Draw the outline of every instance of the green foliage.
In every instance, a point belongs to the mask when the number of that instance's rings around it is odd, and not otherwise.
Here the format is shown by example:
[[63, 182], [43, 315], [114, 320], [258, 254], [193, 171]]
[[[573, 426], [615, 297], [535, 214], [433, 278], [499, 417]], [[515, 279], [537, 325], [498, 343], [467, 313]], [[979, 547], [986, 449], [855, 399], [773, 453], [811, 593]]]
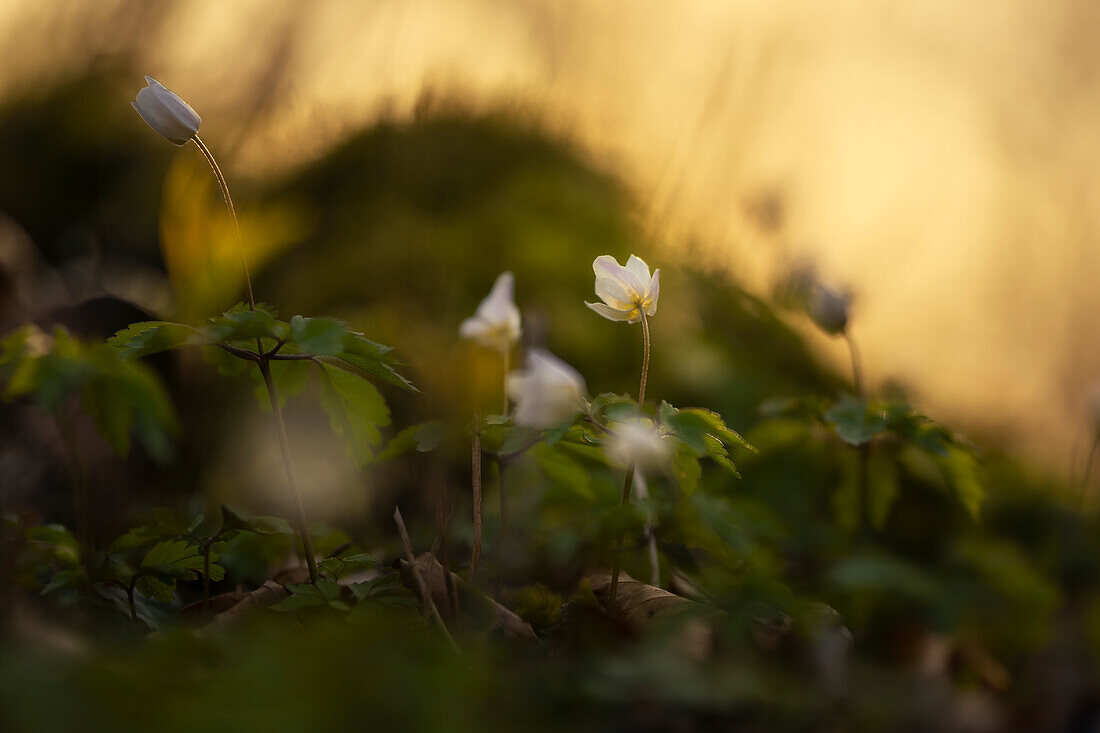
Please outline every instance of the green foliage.
[[175, 413], [165, 389], [152, 371], [142, 365], [128, 362], [118, 356], [118, 352], [101, 344], [85, 344], [59, 326], [49, 338], [33, 326], [26, 326], [8, 335], [0, 344], [0, 380], [6, 381], [3, 396], [6, 401], [26, 397], [62, 422], [68, 419], [62, 414], [68, 402], [78, 400], [83, 410], [92, 417], [99, 433], [118, 454], [124, 456], [128, 454], [133, 435], [151, 457], [164, 462], [171, 456], [170, 438], [178, 429]]
[[329, 417], [333, 430], [345, 439], [349, 455], [361, 466], [369, 464], [373, 458], [372, 447], [379, 445], [382, 439], [378, 428], [390, 424], [389, 411], [383, 398], [370, 383], [346, 371], [325, 363], [321, 368], [323, 375], [322, 405]]
[[333, 557], [326, 558], [318, 563], [319, 567], [335, 581], [339, 581], [346, 575], [377, 566], [380, 562], [375, 556], [360, 553], [356, 553], [347, 556]]

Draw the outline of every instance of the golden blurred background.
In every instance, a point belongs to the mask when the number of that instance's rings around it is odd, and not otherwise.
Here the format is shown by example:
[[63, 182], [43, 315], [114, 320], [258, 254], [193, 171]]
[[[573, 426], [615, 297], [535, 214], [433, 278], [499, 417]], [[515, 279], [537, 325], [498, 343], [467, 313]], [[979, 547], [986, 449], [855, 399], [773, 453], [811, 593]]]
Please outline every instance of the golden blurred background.
[[[686, 257], [709, 262], [762, 295], [791, 263], [811, 257], [825, 276], [857, 293], [854, 327], [872, 384], [893, 378], [907, 385], [930, 414], [996, 437], [1057, 470], [1066, 470], [1073, 444], [1084, 432], [1084, 394], [1100, 373], [1097, 332], [1100, 216], [1094, 185], [1100, 154], [1100, 47], [1094, 42], [1100, 6], [1088, 0], [1001, 0], [962, 4], [940, 0], [622, 0], [327, 0], [322, 2], [191, 0], [177, 2], [4, 0], [0, 5], [0, 100], [69, 77], [106, 58], [135, 55], [150, 73], [189, 101], [204, 118], [203, 132], [239, 181], [284, 172], [320, 154], [374, 118], [408, 119], [432, 96], [460, 99], [471, 108], [506, 110], [576, 144], [632, 191], [637, 220], [662, 249], [660, 267]], [[841, 343], [811, 335], [839, 369], [847, 356]]]

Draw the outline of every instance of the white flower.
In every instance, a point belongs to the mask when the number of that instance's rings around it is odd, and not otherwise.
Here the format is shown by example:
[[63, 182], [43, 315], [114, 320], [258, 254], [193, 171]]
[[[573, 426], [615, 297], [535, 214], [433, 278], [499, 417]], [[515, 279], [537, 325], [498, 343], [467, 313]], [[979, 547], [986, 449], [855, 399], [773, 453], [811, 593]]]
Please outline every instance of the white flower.
[[626, 265], [621, 267], [615, 258], [609, 255], [602, 255], [594, 260], [593, 269], [596, 276], [595, 293], [604, 302], [600, 303], [585, 303], [589, 308], [612, 321], [640, 322], [643, 310], [647, 316], [655, 315], [659, 293], [659, 268], [650, 276], [649, 267], [643, 260], [631, 254]]
[[849, 316], [850, 297], [846, 294], [838, 293], [819, 283], [814, 283], [808, 305], [808, 312], [812, 320], [825, 332], [834, 335], [844, 332], [848, 324]]
[[613, 424], [609, 427], [614, 436], [606, 448], [608, 455], [624, 464], [645, 467], [658, 465], [665, 461], [669, 453], [669, 446], [658, 431], [652, 420], [639, 418]]
[[585, 383], [582, 376], [572, 367], [546, 351], [539, 349], [533, 349], [528, 353], [526, 369], [512, 372], [507, 376], [506, 387], [508, 394], [515, 403], [514, 419], [516, 424], [539, 428], [548, 428], [560, 423], [584, 408]]
[[140, 90], [131, 105], [151, 128], [175, 144], [182, 146], [196, 135], [201, 124], [200, 116], [184, 101], [176, 94], [162, 85], [150, 76], [144, 76], [148, 86]]
[[490, 293], [479, 305], [474, 316], [465, 320], [460, 326], [459, 332], [462, 337], [470, 339], [485, 347], [496, 349], [505, 354], [518, 340], [521, 333], [521, 322], [520, 313], [514, 302], [513, 294], [514, 280], [512, 272], [504, 272], [497, 278]]

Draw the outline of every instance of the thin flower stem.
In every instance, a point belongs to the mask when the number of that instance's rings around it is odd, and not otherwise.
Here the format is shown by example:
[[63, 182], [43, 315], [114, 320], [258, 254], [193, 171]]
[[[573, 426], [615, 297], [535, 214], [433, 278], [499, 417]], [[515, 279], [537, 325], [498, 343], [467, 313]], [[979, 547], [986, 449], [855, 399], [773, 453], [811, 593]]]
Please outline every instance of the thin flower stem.
[[845, 329], [843, 333], [849, 349], [852, 372], [853, 386], [857, 396], [863, 396], [862, 366], [858, 349], [852, 336], [849, 330]]
[[651, 347], [650, 332], [648, 322], [648, 318], [643, 308], [639, 307], [643, 334], [643, 359], [640, 378], [638, 394], [638, 403], [640, 407], [645, 401], [645, 395], [648, 375]]
[[227, 183], [213, 155], [197, 133], [192, 139], [207, 160], [220, 187], [223, 198], [229, 213], [237, 240], [244, 274], [246, 282], [250, 309], [255, 311], [255, 299], [246, 256], [235, 210], [229, 191]]
[[[650, 330], [647, 316], [644, 309], [639, 304], [639, 311], [643, 334], [643, 358], [640, 377], [638, 395], [638, 406], [644, 405], [650, 358], [651, 346]], [[617, 542], [609, 593], [609, 605], [613, 604], [616, 597], [618, 582], [621, 566], [621, 556], [624, 545], [624, 533], [620, 532]], [[629, 501], [635, 470], [635, 466], [632, 461], [627, 467], [622, 494], [621, 505], [625, 507]]]
[[311, 582], [315, 587], [318, 581], [317, 568], [301, 493], [297, 483], [290, 455], [289, 443], [274, 380], [267, 360], [261, 360], [258, 365], [264, 379], [275, 418], [277, 432], [287, 479], [290, 485], [295, 503], [296, 523], [302, 542]]
[[471, 451], [471, 458], [474, 532], [472, 556], [467, 578], [470, 583], [474, 583], [480, 559], [482, 547], [482, 463], [480, 433], [480, 415], [475, 412]]
[[510, 364], [510, 354], [507, 348], [502, 351], [503, 363], [502, 385], [503, 401], [503, 415], [507, 415], [509, 411], [509, 401], [507, 387], [507, 380]]
[[[613, 605], [616, 598], [617, 589], [621, 565], [621, 557], [624, 546], [624, 532], [620, 532], [618, 538], [614, 557], [608, 603], [609, 609]], [[629, 502], [635, 470], [635, 464], [632, 462], [627, 466], [622, 493], [621, 506], [626, 506]]]

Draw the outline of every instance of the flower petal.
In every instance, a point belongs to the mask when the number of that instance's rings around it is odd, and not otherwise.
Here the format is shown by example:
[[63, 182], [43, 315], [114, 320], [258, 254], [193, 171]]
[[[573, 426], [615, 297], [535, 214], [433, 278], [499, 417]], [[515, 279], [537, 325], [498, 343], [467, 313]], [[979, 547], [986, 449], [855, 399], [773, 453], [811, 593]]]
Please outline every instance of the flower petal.
[[637, 310], [627, 311], [616, 309], [604, 303], [591, 303], [585, 302], [586, 306], [600, 315], [610, 320], [618, 322], [630, 320], [632, 312]]
[[659, 267], [653, 274], [645, 301], [645, 309], [648, 316], [655, 315], [660, 292], [659, 276], [660, 272]]
[[622, 310], [630, 310], [635, 306], [636, 300], [633, 294], [627, 291], [619, 281], [601, 277], [597, 277], [595, 284], [595, 294], [610, 306]]
[[643, 288], [651, 281], [650, 270], [647, 264], [640, 258], [635, 255], [631, 254], [624, 269], [637, 280], [638, 284]]

